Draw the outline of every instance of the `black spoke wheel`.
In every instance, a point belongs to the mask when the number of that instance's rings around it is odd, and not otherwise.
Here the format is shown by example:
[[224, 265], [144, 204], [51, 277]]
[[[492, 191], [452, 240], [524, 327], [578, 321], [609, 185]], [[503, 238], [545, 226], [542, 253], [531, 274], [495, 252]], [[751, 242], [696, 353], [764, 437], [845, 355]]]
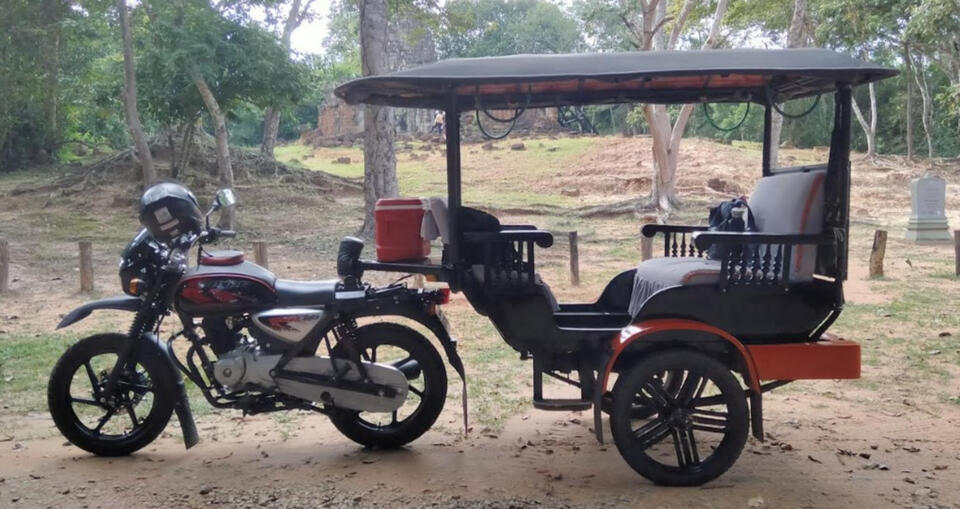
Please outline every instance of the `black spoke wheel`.
[[130, 454], [152, 442], [164, 430], [173, 410], [172, 401], [168, 393], [170, 381], [169, 367], [163, 365], [163, 359], [150, 355], [142, 356], [121, 373], [113, 399], [105, 398], [104, 391], [108, 376], [116, 362], [118, 353], [129, 340], [126, 336], [115, 334], [102, 334], [86, 338], [71, 346], [61, 357], [52, 371], [48, 387], [48, 407], [56, 426], [71, 443], [89, 452], [103, 456], [120, 456]]
[[696, 351], [677, 349], [654, 354], [621, 373], [613, 389], [613, 406], [610, 418], [611, 431], [618, 450], [631, 467], [646, 478], [660, 485], [681, 486], [701, 485], [718, 477], [731, 467], [739, 456], [746, 442], [749, 418], [745, 395], [738, 381], [726, 366], [714, 359]]
[[[352, 440], [367, 447], [384, 448], [397, 448], [417, 439], [431, 427], [438, 417], [446, 400], [447, 382], [445, 367], [439, 354], [425, 337], [414, 330], [398, 324], [388, 323], [376, 323], [357, 328], [356, 337], [363, 360], [393, 366], [402, 371], [407, 378], [408, 390], [404, 404], [395, 411], [384, 413], [362, 412], [337, 408], [331, 416], [332, 422], [339, 431]], [[339, 344], [334, 350], [334, 354], [344, 352]]]

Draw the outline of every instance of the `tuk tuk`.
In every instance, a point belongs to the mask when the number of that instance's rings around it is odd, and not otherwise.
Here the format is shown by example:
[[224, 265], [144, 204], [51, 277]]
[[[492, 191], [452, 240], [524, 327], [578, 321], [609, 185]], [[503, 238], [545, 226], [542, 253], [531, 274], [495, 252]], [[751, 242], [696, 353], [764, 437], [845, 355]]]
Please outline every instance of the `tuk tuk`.
[[[593, 410], [596, 439], [603, 441], [601, 415], [607, 412], [613, 440], [626, 462], [645, 478], [662, 485], [699, 485], [716, 478], [734, 465], [750, 433], [763, 441], [762, 393], [798, 379], [858, 379], [860, 372], [860, 345], [827, 332], [843, 309], [849, 245], [851, 90], [856, 86], [893, 76], [896, 71], [825, 49], [727, 50], [512, 56], [452, 59], [387, 74], [360, 78], [338, 87], [335, 93], [349, 103], [445, 110], [447, 197], [428, 200], [426, 219], [444, 246], [440, 260], [356, 260], [339, 274], [358, 277], [365, 270], [424, 274], [449, 284], [450, 291], [463, 293], [477, 313], [487, 316], [505, 341], [525, 359], [532, 359], [534, 407], [545, 410]], [[508, 225], [461, 202], [461, 113], [513, 109], [517, 115], [529, 108], [621, 103], [751, 103], [764, 108], [762, 167], [748, 203], [756, 225], [753, 231], [712, 231], [705, 225], [646, 224], [642, 235], [663, 237], [662, 255], [626, 268], [611, 280], [594, 302], [559, 303], [537, 270], [536, 252], [553, 246], [553, 235], [532, 225]], [[779, 168], [771, 158], [771, 121], [786, 100], [833, 95], [833, 127], [827, 161], [812, 165]], [[543, 394], [544, 374], [579, 388], [578, 399], [546, 399]]]

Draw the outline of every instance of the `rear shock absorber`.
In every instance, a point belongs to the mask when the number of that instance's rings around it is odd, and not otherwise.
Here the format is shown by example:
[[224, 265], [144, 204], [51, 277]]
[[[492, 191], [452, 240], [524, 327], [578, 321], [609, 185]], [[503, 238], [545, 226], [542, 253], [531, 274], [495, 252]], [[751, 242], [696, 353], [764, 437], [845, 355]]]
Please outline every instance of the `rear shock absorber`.
[[[341, 320], [334, 326], [333, 331], [336, 337], [338, 345], [343, 345], [349, 356], [349, 358], [355, 362], [363, 381], [369, 380], [367, 372], [363, 362], [362, 350], [359, 344], [359, 340], [356, 333], [358, 325], [355, 319], [351, 317], [346, 317], [341, 315]], [[338, 377], [342, 374], [337, 374]]]

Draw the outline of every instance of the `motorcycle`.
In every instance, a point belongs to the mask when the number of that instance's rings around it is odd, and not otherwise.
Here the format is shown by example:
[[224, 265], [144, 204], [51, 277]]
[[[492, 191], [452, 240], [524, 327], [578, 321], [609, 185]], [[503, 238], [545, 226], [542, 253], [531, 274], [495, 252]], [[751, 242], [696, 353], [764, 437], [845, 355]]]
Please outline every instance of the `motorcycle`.
[[[211, 407], [240, 410], [245, 414], [307, 409], [327, 415], [338, 430], [352, 440], [367, 447], [392, 448], [414, 441], [436, 422], [447, 396], [447, 375], [441, 354], [423, 334], [400, 323], [380, 322], [358, 326], [358, 320], [370, 316], [404, 317], [419, 323], [435, 335], [457, 373], [463, 378], [463, 366], [439, 308], [450, 300], [448, 289], [412, 289], [400, 282], [377, 288], [362, 281], [363, 268], [359, 260], [364, 242], [347, 236], [340, 244], [337, 265], [339, 280], [299, 281], [279, 279], [265, 268], [245, 260], [239, 251], [208, 251], [205, 247], [236, 233], [209, 225], [213, 213], [236, 204], [231, 189], [220, 190], [201, 221], [194, 195], [181, 186], [166, 182], [148, 190], [141, 201], [141, 221], [145, 226], [123, 251], [119, 272], [124, 295], [89, 302], [66, 314], [57, 329], [78, 323], [96, 310], [111, 309], [135, 314], [127, 333], [100, 333], [77, 341], [58, 359], [48, 384], [48, 406], [56, 426], [71, 443], [98, 456], [129, 455], [154, 441], [176, 411], [187, 449], [199, 441], [183, 378], [196, 385]], [[180, 319], [183, 328], [164, 341], [159, 340], [161, 323], [173, 313]], [[189, 263], [192, 248], [196, 247], [196, 264]], [[147, 199], [162, 191], [163, 200]], [[177, 214], [184, 206], [196, 212]]]

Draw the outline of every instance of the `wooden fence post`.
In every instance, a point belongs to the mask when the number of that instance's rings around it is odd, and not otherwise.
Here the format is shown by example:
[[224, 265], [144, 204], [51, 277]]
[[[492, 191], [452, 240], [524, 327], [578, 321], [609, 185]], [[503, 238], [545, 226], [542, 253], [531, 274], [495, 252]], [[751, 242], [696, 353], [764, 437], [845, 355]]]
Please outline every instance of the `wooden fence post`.
[[954, 233], [955, 259], [955, 275], [960, 277], [960, 230], [955, 230]]
[[268, 268], [268, 255], [267, 246], [264, 241], [255, 241], [254, 244], [254, 249], [255, 263], [265, 268]]
[[89, 241], [79, 241], [80, 267], [80, 288], [81, 292], [91, 292], [94, 288], [94, 273], [92, 255], [92, 243]]
[[653, 237], [648, 237], [641, 234], [640, 245], [641, 243], [641, 261], [645, 261], [652, 258], [653, 248]]
[[578, 242], [578, 235], [576, 231], [569, 232], [570, 256], [570, 261], [571, 283], [575, 286], [580, 285], [579, 265]]
[[887, 232], [884, 230], [876, 230], [875, 233], [869, 261], [869, 278], [876, 278], [884, 276], [883, 263], [885, 252], [887, 237]]
[[9, 278], [9, 267], [10, 263], [9, 246], [9, 242], [4, 239], [0, 239], [0, 293], [8, 292], [9, 286], [8, 282]]

